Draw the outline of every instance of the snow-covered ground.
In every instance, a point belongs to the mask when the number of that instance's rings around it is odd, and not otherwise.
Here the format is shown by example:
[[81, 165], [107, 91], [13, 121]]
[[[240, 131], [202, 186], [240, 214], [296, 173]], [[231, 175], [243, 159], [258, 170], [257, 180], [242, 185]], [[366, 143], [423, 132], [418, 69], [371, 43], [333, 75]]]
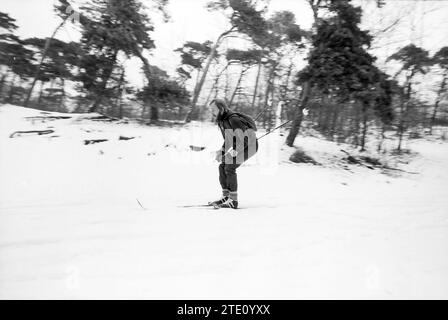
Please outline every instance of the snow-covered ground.
[[[352, 151], [347, 147], [310, 137], [298, 137], [296, 143], [323, 165], [294, 164], [286, 160], [295, 149], [283, 146], [283, 138], [273, 134], [262, 140], [258, 156], [239, 169], [239, 193], [241, 210], [198, 208], [183, 208], [184, 205], [202, 204], [219, 196], [220, 190], [217, 178], [217, 163], [212, 160], [210, 152], [221, 147], [218, 129], [210, 124], [193, 123], [187, 126], [157, 127], [142, 126], [132, 122], [104, 122], [92, 120], [92, 115], [58, 114], [6, 105], [0, 107], [0, 298], [137, 298], [212, 299], [381, 298], [448, 298], [448, 144], [436, 141], [414, 140], [409, 146], [416, 154], [407, 162], [389, 159], [393, 165], [412, 173], [384, 172], [354, 165], [340, 166], [341, 149]], [[15, 131], [50, 129], [55, 132], [48, 135], [19, 135], [8, 137]], [[109, 139], [105, 142], [85, 145], [86, 139]], [[202, 152], [191, 151], [189, 145], [206, 146]], [[71, 117], [67, 119], [39, 119], [58, 115]], [[136, 137], [131, 140], [119, 140], [119, 136]]]

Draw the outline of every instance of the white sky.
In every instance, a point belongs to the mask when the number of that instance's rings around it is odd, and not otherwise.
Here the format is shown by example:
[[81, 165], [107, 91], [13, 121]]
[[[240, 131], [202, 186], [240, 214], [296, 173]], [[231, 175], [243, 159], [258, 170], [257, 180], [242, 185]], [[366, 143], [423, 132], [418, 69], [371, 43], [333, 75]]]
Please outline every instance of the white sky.
[[[401, 47], [412, 41], [416, 44], [424, 47], [433, 53], [441, 47], [448, 44], [448, 1], [443, 0], [429, 1], [403, 0], [387, 0], [387, 6], [381, 10], [376, 9], [374, 0], [356, 0], [355, 3], [362, 5], [365, 10], [363, 18], [364, 26], [369, 29], [381, 28], [385, 26], [397, 16], [405, 14], [399, 29], [381, 40], [378, 44], [381, 47], [373, 52], [379, 57], [379, 64], [384, 63], [385, 58]], [[155, 30], [151, 36], [155, 40], [156, 48], [149, 58], [150, 62], [173, 74], [179, 63], [179, 54], [173, 51], [187, 41], [197, 41], [214, 40], [226, 27], [226, 22], [224, 17], [218, 13], [210, 13], [204, 7], [208, 0], [169, 0], [168, 11], [171, 17], [170, 22], [166, 23], [150, 12], [155, 25]], [[54, 14], [53, 7], [55, 0], [0, 0], [0, 11], [6, 12], [16, 19], [19, 27], [18, 35], [24, 38], [31, 37], [48, 37], [61, 20]], [[305, 0], [271, 0], [270, 11], [289, 10], [296, 14], [297, 22], [302, 28], [310, 28], [312, 21], [311, 11]], [[140, 70], [140, 61], [133, 59], [127, 64], [128, 78], [133, 84], [138, 85], [142, 84], [143, 76]], [[70, 25], [60, 31], [57, 38], [67, 41], [79, 39], [78, 31]]]

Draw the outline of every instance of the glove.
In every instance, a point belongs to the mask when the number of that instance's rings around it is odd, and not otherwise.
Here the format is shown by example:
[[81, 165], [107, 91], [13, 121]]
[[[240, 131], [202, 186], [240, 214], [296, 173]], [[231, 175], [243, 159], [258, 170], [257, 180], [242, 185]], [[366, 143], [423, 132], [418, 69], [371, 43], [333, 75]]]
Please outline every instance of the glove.
[[226, 164], [233, 164], [238, 153], [236, 150], [232, 149], [230, 149], [224, 156], [224, 160]]
[[215, 154], [214, 158], [217, 162], [221, 162], [222, 160], [222, 150], [219, 150], [215, 152]]
[[238, 152], [234, 149], [232, 149], [228, 151], [228, 155], [229, 153], [231, 157], [235, 158], [238, 154]]

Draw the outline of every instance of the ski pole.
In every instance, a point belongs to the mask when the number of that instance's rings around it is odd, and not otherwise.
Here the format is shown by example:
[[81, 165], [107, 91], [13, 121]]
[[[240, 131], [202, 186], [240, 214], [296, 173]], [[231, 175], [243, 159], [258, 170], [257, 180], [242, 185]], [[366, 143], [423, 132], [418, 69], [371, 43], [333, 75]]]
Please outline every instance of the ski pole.
[[[266, 105], [266, 107], [264, 107], [260, 113], [255, 117], [254, 121], [257, 121], [258, 118], [271, 106], [271, 104], [267, 104], [269, 105]], [[279, 102], [283, 102], [282, 100]], [[271, 102], [272, 104], [272, 101]]]
[[274, 131], [280, 128], [288, 123], [292, 121], [292, 119], [291, 119], [276, 127], [263, 135], [261, 137], [257, 138], [259, 140], [264, 137], [268, 135]]
[[[258, 140], [264, 137], [269, 134], [285, 125], [290, 122], [294, 120], [292, 119], [289, 120], [278, 126], [261, 136], [262, 137], [257, 138]], [[303, 110], [302, 108], [302, 112], [304, 116], [308, 115], [308, 111], [305, 107]]]
[[254, 121], [257, 121], [260, 116], [267, 110], [268, 106], [264, 108], [263, 109], [255, 118]]

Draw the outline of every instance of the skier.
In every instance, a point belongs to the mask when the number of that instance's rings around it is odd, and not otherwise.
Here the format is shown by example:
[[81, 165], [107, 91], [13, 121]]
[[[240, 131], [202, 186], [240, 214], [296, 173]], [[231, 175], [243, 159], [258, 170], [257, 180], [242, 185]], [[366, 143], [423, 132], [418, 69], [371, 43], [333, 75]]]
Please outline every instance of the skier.
[[222, 188], [222, 197], [218, 200], [208, 203], [216, 208], [231, 208], [238, 209], [237, 178], [236, 169], [244, 162], [255, 154], [258, 150], [258, 143], [255, 132], [256, 128], [254, 120], [245, 114], [231, 111], [224, 100], [220, 99], [215, 99], [210, 104], [214, 116], [223, 136], [224, 140], [222, 148], [216, 152], [216, 160], [220, 162], [219, 169], [219, 181]]

